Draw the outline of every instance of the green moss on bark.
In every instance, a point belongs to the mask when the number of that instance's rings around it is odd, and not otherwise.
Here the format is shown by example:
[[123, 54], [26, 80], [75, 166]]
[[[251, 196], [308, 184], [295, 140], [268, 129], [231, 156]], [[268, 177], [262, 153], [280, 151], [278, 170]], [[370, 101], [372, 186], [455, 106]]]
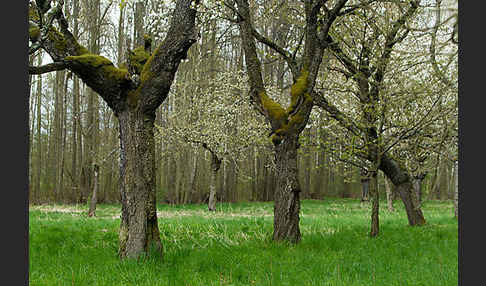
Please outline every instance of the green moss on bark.
[[128, 58], [130, 66], [135, 70], [133, 71], [137, 74], [141, 74], [143, 68], [150, 56], [151, 55], [147, 52], [146, 52], [143, 46], [141, 46], [135, 49], [130, 53]]
[[298, 78], [291, 88], [291, 103], [287, 110], [287, 114], [292, 114], [298, 106], [300, 97], [303, 96], [307, 88], [307, 84], [308, 72], [309, 71], [303, 70]]
[[269, 97], [267, 96], [265, 92], [260, 92], [259, 95], [263, 108], [266, 110], [269, 115], [269, 116], [275, 120], [284, 120], [287, 116], [285, 109], [284, 109], [276, 102]]
[[151, 71], [151, 67], [154, 57], [158, 54], [159, 48], [158, 48], [152, 53], [153, 54], [149, 56], [142, 69], [140, 75], [141, 84], [142, 84], [153, 77], [154, 75], [155, 74]]
[[29, 38], [30, 38], [32, 42], [36, 42], [39, 39], [40, 35], [40, 30], [37, 26], [33, 25], [29, 27]]
[[[293, 114], [290, 118], [288, 125], [293, 126], [299, 125], [305, 121], [307, 117], [307, 110], [304, 108], [300, 108], [297, 112]], [[302, 95], [304, 99], [302, 106], [304, 106], [311, 103], [312, 102], [312, 98], [309, 93], [305, 93]]]
[[29, 20], [36, 22], [39, 22], [39, 16], [36, 9], [29, 5]]
[[95, 69], [100, 69], [107, 78], [115, 80], [120, 81], [125, 79], [128, 71], [126, 69], [116, 68], [111, 61], [106, 58], [105, 57], [93, 54], [83, 54], [79, 56], [69, 56], [64, 59], [68, 61], [76, 62], [88, 68], [91, 67]]

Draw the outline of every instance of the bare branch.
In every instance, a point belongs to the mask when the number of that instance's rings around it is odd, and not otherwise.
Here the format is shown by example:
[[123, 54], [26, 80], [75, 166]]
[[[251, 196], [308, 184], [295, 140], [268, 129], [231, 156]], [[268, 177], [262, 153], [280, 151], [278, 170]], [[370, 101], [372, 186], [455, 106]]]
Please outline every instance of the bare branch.
[[67, 64], [64, 62], [54, 62], [41, 66], [29, 66], [28, 70], [29, 72], [29, 74], [34, 74], [39, 75], [37, 74], [42, 74], [54, 71], [58, 71], [63, 70], [67, 68]]
[[320, 107], [329, 113], [330, 116], [338, 121], [340, 125], [348, 130], [356, 136], [360, 137], [363, 132], [363, 130], [356, 125], [348, 116], [343, 113], [335, 106], [328, 102], [324, 95], [313, 90], [312, 95], [314, 104]]
[[433, 69], [440, 81], [450, 88], [454, 88], [455, 84], [446, 77], [440, 67], [436, 59], [436, 37], [438, 29], [440, 25], [441, 17], [441, 10], [440, 8], [441, 0], [437, 0], [436, 3], [436, 15], [435, 24], [432, 32], [431, 39], [431, 43], [429, 48], [430, 54], [430, 58], [432, 65]]

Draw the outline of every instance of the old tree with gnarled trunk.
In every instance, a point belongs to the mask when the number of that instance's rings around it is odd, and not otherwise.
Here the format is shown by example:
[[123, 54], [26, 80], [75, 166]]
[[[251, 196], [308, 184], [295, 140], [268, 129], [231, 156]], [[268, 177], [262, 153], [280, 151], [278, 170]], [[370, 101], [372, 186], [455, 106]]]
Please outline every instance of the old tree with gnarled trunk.
[[[301, 239], [299, 224], [300, 198], [301, 187], [298, 178], [297, 151], [299, 147], [299, 137], [308, 122], [313, 105], [312, 93], [327, 44], [326, 40], [330, 28], [348, 0], [339, 0], [330, 7], [326, 7], [328, 1], [304, 1], [305, 19], [305, 38], [303, 42], [303, 54], [297, 58], [281, 47], [277, 43], [261, 34], [254, 28], [248, 0], [235, 0], [236, 7], [230, 2], [225, 3], [236, 15], [243, 47], [250, 88], [250, 97], [254, 106], [265, 118], [270, 125], [272, 130], [271, 139], [274, 145], [276, 172], [276, 181], [274, 215], [274, 225], [273, 240], [287, 240], [295, 243]], [[256, 50], [255, 39], [273, 49], [285, 60], [291, 72], [293, 79], [290, 95], [290, 104], [286, 109], [267, 95], [263, 80], [261, 64]]]
[[32, 0], [29, 5], [29, 36], [30, 40], [29, 55], [40, 49], [46, 50], [54, 62], [43, 66], [29, 67], [29, 74], [39, 74], [59, 70], [67, 69], [76, 74], [87, 85], [99, 94], [111, 109], [119, 120], [120, 158], [120, 181], [122, 208], [121, 223], [119, 233], [119, 254], [120, 258], [135, 257], [153, 250], [162, 253], [162, 248], [156, 214], [155, 181], [155, 172], [154, 125], [156, 110], [166, 98], [181, 60], [185, 58], [188, 50], [198, 37], [195, 25], [196, 10], [191, 6], [195, 4], [192, 0], [178, 0], [172, 15], [171, 24], [164, 40], [152, 53], [149, 39], [145, 41], [145, 46], [135, 49], [127, 64], [128, 69], [117, 67], [108, 59], [102, 56], [89, 53], [87, 49], [80, 44], [70, 31], [66, 20], [62, 12], [63, 0], [52, 3], [52, 1], [35, 1], [43, 6], [39, 8]]

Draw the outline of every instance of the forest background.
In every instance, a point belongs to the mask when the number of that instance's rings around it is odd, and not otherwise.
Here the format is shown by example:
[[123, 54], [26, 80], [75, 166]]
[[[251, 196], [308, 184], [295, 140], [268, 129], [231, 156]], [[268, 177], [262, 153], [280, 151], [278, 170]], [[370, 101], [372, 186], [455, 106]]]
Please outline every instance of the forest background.
[[[254, 201], [270, 201], [274, 199], [275, 173], [270, 130], [249, 103], [247, 79], [244, 64], [244, 54], [237, 25], [232, 22], [235, 12], [218, 2], [207, 1], [198, 8], [199, 39], [189, 51], [187, 59], [181, 64], [168, 98], [157, 111], [156, 154], [156, 181], [157, 201], [174, 204], [201, 203], [208, 201], [211, 185], [215, 188], [217, 200], [227, 202]], [[406, 167], [426, 199], [454, 199], [457, 155], [457, 19], [457, 2], [444, 0], [438, 15], [436, 1], [423, 1], [418, 12], [407, 25], [405, 38], [395, 46], [388, 71], [379, 120], [382, 127], [385, 148]], [[69, 71], [56, 72], [30, 76], [29, 123], [29, 202], [36, 204], [52, 202], [67, 203], [85, 203], [93, 199], [93, 189], [97, 189], [96, 199], [98, 203], [119, 203], [119, 150], [117, 118], [100, 97]], [[93, 53], [99, 53], [121, 65], [144, 40], [143, 35], [149, 35], [155, 47], [165, 34], [172, 9], [171, 3], [166, 1], [96, 1], [65, 0], [64, 11], [74, 35]], [[298, 167], [303, 199], [324, 199], [328, 197], [359, 198], [371, 164], [359, 157], [359, 139], [351, 135], [326, 112], [315, 106], [305, 129], [300, 136]], [[302, 18], [290, 12], [299, 9], [295, 1], [254, 1], [253, 17], [256, 29], [292, 53], [301, 39]], [[357, 122], [362, 112], [355, 96], [356, 90], [339, 57], [329, 51], [322, 64], [328, 68], [316, 85], [316, 89], [325, 94], [329, 101]], [[283, 59], [269, 46], [258, 43], [265, 83], [273, 99], [287, 106], [292, 79]], [[363, 52], [358, 42], [366, 39], [373, 26], [357, 18], [354, 22], [338, 22], [341, 40], [351, 48], [345, 50], [358, 61]], [[401, 13], [398, 5], [386, 2], [381, 8], [384, 13], [372, 16], [388, 24]], [[393, 193], [393, 186], [380, 171], [378, 178], [378, 188], [383, 198]], [[40, 50], [28, 58], [32, 66], [49, 63], [49, 57]], [[98, 177], [95, 181], [95, 165], [99, 168]], [[221, 162], [215, 169], [214, 156]], [[363, 29], [351, 29], [359, 25]]]

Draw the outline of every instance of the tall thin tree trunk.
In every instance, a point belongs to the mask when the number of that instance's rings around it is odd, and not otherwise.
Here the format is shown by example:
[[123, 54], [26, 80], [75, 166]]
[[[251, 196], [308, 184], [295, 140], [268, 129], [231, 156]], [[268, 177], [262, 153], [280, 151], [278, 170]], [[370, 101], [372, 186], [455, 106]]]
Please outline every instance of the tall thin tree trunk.
[[[82, 150], [81, 133], [79, 128], [80, 124], [80, 87], [79, 80], [77, 76], [73, 74], [73, 88], [72, 93], [73, 99], [72, 132], [72, 163], [71, 167], [72, 185], [71, 199], [73, 203], [77, 202], [79, 187], [79, 169], [78, 167]], [[73, 0], [73, 19], [74, 23], [73, 32], [74, 37], [78, 38], [78, 26], [79, 4], [78, 0]]]
[[425, 177], [425, 173], [421, 173], [417, 175], [412, 178], [414, 192], [417, 198], [419, 208], [421, 207], [422, 199], [422, 181], [423, 181]]
[[388, 211], [393, 212], [394, 212], [393, 201], [393, 196], [388, 179], [385, 175], [384, 178], [385, 189], [387, 202]]
[[194, 203], [195, 201], [197, 190], [197, 183], [196, 183], [198, 155], [197, 149], [193, 149], [193, 160], [192, 164], [190, 180], [189, 187], [190, 188], [189, 201], [190, 203]]
[[[97, 139], [99, 135], [99, 99], [97, 94], [90, 88], [88, 88], [87, 128], [85, 146], [83, 170], [82, 171], [84, 175], [82, 178], [83, 183], [82, 186], [83, 201], [87, 199], [92, 188], [93, 176], [93, 163], [98, 153], [98, 148]], [[100, 50], [99, 40], [100, 36], [100, 24], [99, 20], [100, 16], [100, 0], [86, 1], [90, 18], [88, 25], [89, 38], [88, 41], [89, 51], [94, 54], [98, 54]]]
[[67, 103], [67, 99], [68, 81], [70, 73], [65, 73], [64, 81], [64, 85], [62, 99], [61, 117], [60, 124], [60, 131], [59, 147], [60, 145], [59, 152], [59, 160], [58, 189], [60, 190], [60, 194], [62, 197], [63, 202], [66, 196], [64, 192], [64, 171], [65, 155], [66, 137], [67, 139], [66, 131]]
[[[29, 203], [32, 203], [34, 195], [34, 167], [33, 163], [34, 137], [35, 133], [34, 132], [34, 124], [36, 120], [36, 114], [34, 111], [36, 103], [36, 96], [32, 92], [32, 75], [29, 75], [28, 91], [28, 95], [30, 100], [29, 109], [29, 115], [28, 117], [30, 121], [29, 132], [29, 152], [28, 156], [29, 162], [28, 168], [29, 176], [29, 180], [28, 199]], [[33, 55], [29, 55], [29, 65], [32, 66], [35, 59]]]
[[222, 162], [217, 156], [217, 155], [212, 152], [211, 153], [211, 171], [210, 186], [210, 190], [208, 204], [208, 210], [211, 211], [215, 211], [216, 209], [216, 196], [217, 176], [219, 169], [220, 171], [221, 163]]
[[363, 172], [362, 172], [360, 181], [361, 181], [362, 192], [361, 193], [361, 202], [368, 201], [369, 201], [370, 187], [370, 180], [372, 180], [372, 179], [369, 174], [365, 171]]
[[91, 197], [90, 205], [88, 213], [89, 218], [90, 217], [95, 216], [96, 207], [97, 203], [97, 197], [99, 182], [99, 165], [95, 164], [94, 164], [93, 168], [94, 174], [94, 178], [92, 198]]
[[370, 178], [370, 191], [372, 203], [371, 218], [371, 225], [370, 236], [372, 237], [376, 237], [379, 233], [379, 194], [377, 186], [378, 186], [378, 179], [377, 172], [372, 172]]
[[134, 47], [132, 48], [135, 48], [144, 44], [144, 18], [146, 13], [145, 12], [145, 5], [144, 1], [139, 1], [135, 3], [134, 28], [134, 35], [133, 33]]
[[[33, 199], [35, 203], [39, 203], [41, 191], [41, 179], [43, 166], [42, 165], [42, 158], [43, 154], [42, 145], [43, 147], [42, 140], [41, 129], [42, 115], [41, 111], [42, 93], [42, 75], [39, 75], [37, 85], [37, 104], [36, 109], [37, 117], [37, 130], [36, 134], [37, 140], [37, 162], [36, 177], [34, 190], [34, 195]], [[39, 52], [38, 59], [38, 66], [42, 65], [42, 54], [43, 53]]]

